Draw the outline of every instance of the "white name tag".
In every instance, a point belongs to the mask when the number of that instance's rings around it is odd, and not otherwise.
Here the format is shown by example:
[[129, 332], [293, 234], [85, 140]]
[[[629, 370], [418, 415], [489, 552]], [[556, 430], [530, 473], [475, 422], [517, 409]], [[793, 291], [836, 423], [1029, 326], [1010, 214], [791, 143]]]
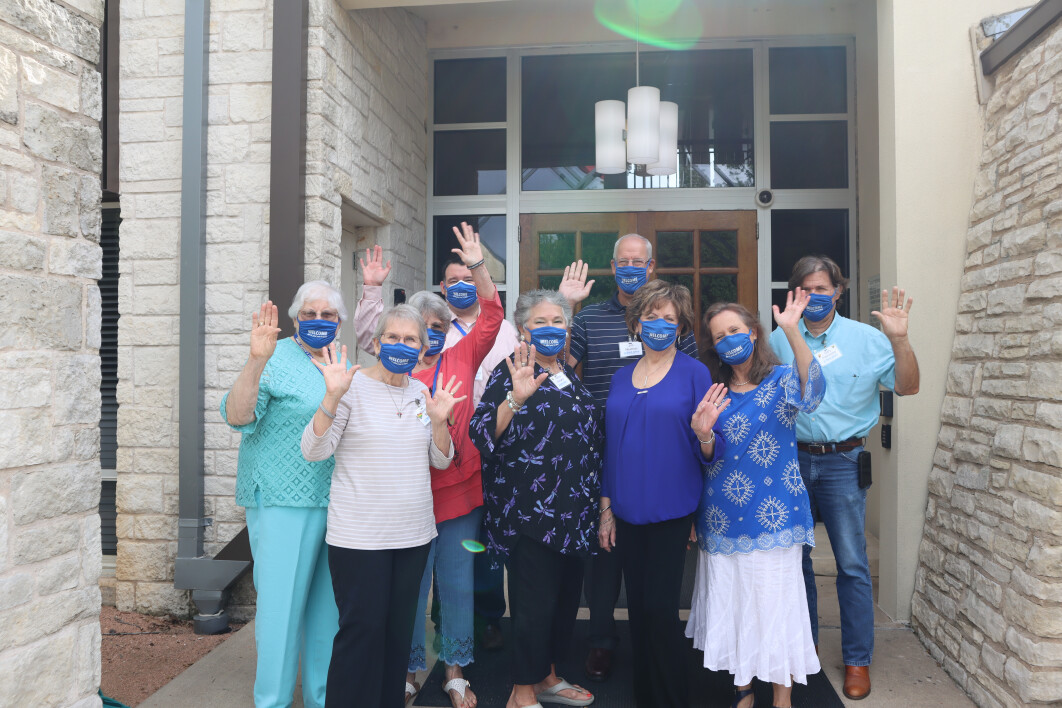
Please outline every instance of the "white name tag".
[[549, 378], [558, 389], [563, 389], [571, 385], [571, 381], [563, 371], [552, 375]]
[[619, 343], [619, 354], [621, 358], [641, 357], [643, 354], [643, 350], [642, 343], [638, 341], [625, 341]]
[[836, 344], [832, 344], [813, 354], [821, 366], [826, 366], [837, 359], [841, 358], [842, 354]]
[[426, 404], [420, 399], [416, 399], [416, 415], [417, 419], [426, 427], [431, 426], [431, 420], [426, 411]]

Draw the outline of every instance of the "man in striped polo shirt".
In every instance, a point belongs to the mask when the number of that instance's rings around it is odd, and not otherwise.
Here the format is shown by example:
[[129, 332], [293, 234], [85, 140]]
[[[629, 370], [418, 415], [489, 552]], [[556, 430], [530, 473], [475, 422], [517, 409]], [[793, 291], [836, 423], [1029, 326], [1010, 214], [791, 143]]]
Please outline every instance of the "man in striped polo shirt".
[[[634, 338], [628, 330], [625, 319], [626, 309], [636, 291], [646, 283], [653, 270], [652, 243], [639, 234], [631, 233], [618, 238], [611, 265], [618, 289], [608, 301], [583, 308], [573, 319], [570, 340], [569, 362], [571, 366], [581, 365], [581, 378], [593, 395], [603, 415], [613, 373], [643, 356], [642, 343]], [[593, 680], [605, 681], [611, 673], [613, 653], [618, 643], [614, 614], [622, 579], [620, 560], [617, 554], [601, 552], [591, 560], [585, 589], [590, 612], [590, 648], [585, 664], [586, 675]], [[560, 289], [573, 305], [586, 298], [594, 281], [585, 284], [586, 267], [581, 264], [573, 264], [566, 273]], [[699, 356], [694, 334], [689, 333], [679, 342], [679, 350], [695, 358]]]

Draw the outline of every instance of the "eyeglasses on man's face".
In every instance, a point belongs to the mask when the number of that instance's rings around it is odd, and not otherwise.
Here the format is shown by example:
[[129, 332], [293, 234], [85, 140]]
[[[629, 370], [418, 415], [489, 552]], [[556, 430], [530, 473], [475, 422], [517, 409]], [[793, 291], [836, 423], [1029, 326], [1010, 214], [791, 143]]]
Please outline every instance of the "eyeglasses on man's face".
[[316, 320], [339, 321], [339, 315], [337, 311], [333, 310], [324, 310], [319, 312], [312, 310], [299, 310], [298, 315], [299, 319], [305, 321]]
[[619, 259], [615, 261], [617, 267], [634, 267], [641, 268], [647, 266], [648, 261], [641, 259]]

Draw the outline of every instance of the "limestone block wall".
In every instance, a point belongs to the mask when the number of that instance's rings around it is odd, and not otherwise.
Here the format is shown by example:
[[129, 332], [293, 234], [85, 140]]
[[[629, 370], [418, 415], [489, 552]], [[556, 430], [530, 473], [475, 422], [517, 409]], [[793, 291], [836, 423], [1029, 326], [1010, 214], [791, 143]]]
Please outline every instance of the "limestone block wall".
[[[122, 0], [120, 80], [121, 188], [119, 367], [116, 606], [151, 613], [183, 615], [190, 613], [189, 594], [172, 587], [178, 523], [178, 379], [180, 190], [184, 28], [183, 3], [163, 3], [152, 0]], [[267, 291], [272, 3], [265, 0], [212, 1], [209, 27], [206, 232], [205, 513], [214, 523], [205, 529], [205, 551], [211, 555], [243, 528], [243, 511], [234, 502], [237, 439], [217, 414], [219, 399], [245, 361], [251, 310], [259, 306]]]
[[342, 230], [341, 205], [344, 200], [384, 223], [374, 234], [393, 264], [390, 286], [406, 288], [409, 293], [425, 288], [426, 253], [427, 107], [429, 71], [425, 22], [409, 12], [398, 10], [344, 11], [335, 0], [310, 0], [308, 46], [306, 260], [307, 279], [323, 278], [339, 284], [340, 239]]
[[[172, 588], [178, 517], [177, 383], [179, 315], [178, 276], [184, 3], [123, 0], [121, 32], [121, 273], [119, 338], [118, 543], [116, 598], [118, 608], [185, 616], [191, 611], [189, 593]], [[396, 264], [393, 279], [407, 288], [423, 288], [425, 261], [426, 54], [423, 23], [402, 10], [347, 14], [332, 0], [313, 0], [310, 11], [305, 277], [338, 281], [343, 199], [391, 223], [377, 230]], [[212, 555], [244, 527], [244, 512], [233, 502], [239, 438], [221, 419], [217, 406], [246, 361], [250, 315], [267, 296], [272, 33], [272, 0], [213, 0], [210, 14], [207, 156], [206, 284], [205, 511], [215, 522], [206, 529], [206, 551]], [[229, 613], [244, 619], [253, 614], [254, 596], [249, 577], [235, 587]], [[284, 317], [289, 303], [278, 303]]]
[[0, 322], [0, 481], [0, 704], [32, 706], [97, 706], [100, 675], [99, 578], [101, 563], [99, 514], [100, 294], [95, 281], [101, 276], [102, 252], [99, 246], [102, 153], [100, 76], [98, 69], [103, 0], [61, 3], [44, 0], [8, 0], [0, 3]]
[[1058, 129], [1062, 98], [1062, 21], [1042, 35], [995, 73], [995, 90], [984, 111], [984, 146], [967, 240], [967, 256], [939, 437], [929, 484], [929, 498], [913, 603], [913, 624], [924, 644], [981, 707], [1056, 705], [1062, 700], [1062, 309], [1062, 133]]

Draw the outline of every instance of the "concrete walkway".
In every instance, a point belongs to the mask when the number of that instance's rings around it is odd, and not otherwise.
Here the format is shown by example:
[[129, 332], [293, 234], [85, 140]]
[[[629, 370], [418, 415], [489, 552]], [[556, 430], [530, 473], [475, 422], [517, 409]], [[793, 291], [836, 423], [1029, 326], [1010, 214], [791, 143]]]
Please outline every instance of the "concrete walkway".
[[[875, 611], [875, 658], [872, 669], [872, 694], [864, 701], [850, 701], [842, 697], [844, 704], [856, 708], [974, 708], [974, 704], [930, 657], [907, 625], [895, 622], [880, 610]], [[254, 624], [250, 623], [232, 637], [142, 703], [141, 708], [185, 708], [189, 706], [210, 706], [214, 708], [245, 708], [252, 704], [255, 663]], [[820, 544], [815, 553], [819, 593], [820, 637], [820, 656], [824, 671], [840, 696], [844, 670], [840, 650], [840, 623], [831, 553], [824, 532], [815, 535]], [[868, 538], [868, 553], [871, 557], [872, 572], [876, 575], [877, 546], [875, 538]], [[626, 609], [617, 609], [616, 618], [626, 619]], [[297, 690], [294, 708], [304, 708]], [[421, 684], [429, 672], [425, 671], [417, 676]], [[580, 617], [585, 619], [586, 610], [580, 610]], [[505, 708], [484, 705], [480, 708]], [[426, 646], [432, 646], [430, 635]]]

